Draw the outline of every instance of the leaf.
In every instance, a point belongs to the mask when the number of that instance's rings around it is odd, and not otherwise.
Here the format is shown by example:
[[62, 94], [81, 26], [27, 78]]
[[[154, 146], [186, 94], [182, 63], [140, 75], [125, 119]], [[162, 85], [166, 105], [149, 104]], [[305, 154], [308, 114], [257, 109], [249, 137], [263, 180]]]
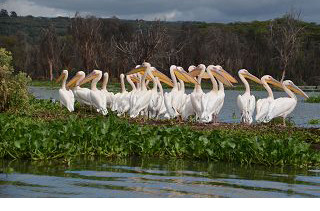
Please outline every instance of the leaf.
[[20, 142], [18, 141], [14, 141], [15, 148], [16, 147], [20, 149], [21, 145], [20, 147]]

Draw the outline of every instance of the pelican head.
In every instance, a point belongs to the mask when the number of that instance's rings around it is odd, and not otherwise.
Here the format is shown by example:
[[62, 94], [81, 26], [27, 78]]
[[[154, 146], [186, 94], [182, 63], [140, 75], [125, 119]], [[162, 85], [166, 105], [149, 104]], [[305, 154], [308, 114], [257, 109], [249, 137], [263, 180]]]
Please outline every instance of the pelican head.
[[271, 76], [270, 75], [266, 75], [261, 78], [261, 82], [265, 82], [273, 85], [276, 87], [283, 89], [282, 85], [279, 81], [275, 79]]
[[182, 67], [178, 66], [174, 71], [176, 76], [177, 76], [177, 78], [187, 83], [191, 83], [198, 84], [198, 81], [194, 79], [194, 77], [188, 74]]
[[81, 81], [85, 78], [85, 73], [82, 71], [78, 71], [74, 77], [67, 83], [67, 87], [72, 88], [70, 87], [79, 86]]
[[283, 83], [287, 88], [296, 93], [306, 98], [309, 98], [307, 94], [304, 92], [290, 80], [287, 80], [283, 81]]
[[189, 65], [188, 71], [189, 73], [196, 69], [196, 66], [192, 65], [190, 67]]
[[225, 79], [226, 78], [232, 83], [238, 83], [238, 81], [230, 74], [225, 70], [221, 67], [223, 66], [217, 65], [213, 67], [217, 69], [224, 75]]
[[218, 80], [224, 84], [228, 86], [233, 86], [232, 84], [220, 70], [220, 69], [213, 65], [209, 65], [207, 68], [208, 73], [210, 70], [212, 74], [217, 80]]
[[240, 69], [238, 72], [239, 76], [242, 75], [242, 76], [251, 80], [259, 84], [262, 84], [261, 80], [259, 79], [255, 76], [250, 73], [249, 72], [248, 70], [244, 69]]
[[91, 73], [80, 82], [80, 85], [82, 85], [92, 80], [96, 79], [98, 81], [101, 79], [102, 75], [102, 71], [98, 70], [93, 70]]
[[63, 70], [61, 74], [56, 80], [57, 84], [62, 78], [66, 77], [67, 79], [68, 75], [68, 70]]

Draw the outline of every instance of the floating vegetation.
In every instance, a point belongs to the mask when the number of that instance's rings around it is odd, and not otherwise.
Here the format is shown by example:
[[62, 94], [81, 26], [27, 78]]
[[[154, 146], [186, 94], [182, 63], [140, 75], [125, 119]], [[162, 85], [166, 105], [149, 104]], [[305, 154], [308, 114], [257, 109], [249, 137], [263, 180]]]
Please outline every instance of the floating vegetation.
[[14, 114], [4, 113], [0, 114], [0, 158], [29, 159], [35, 160], [68, 159], [83, 155], [88, 156], [123, 157], [132, 156], [169, 157], [203, 160], [226, 161], [247, 164], [255, 163], [265, 165], [296, 165], [300, 166], [319, 165], [320, 161], [320, 153], [310, 146], [320, 143], [319, 129], [298, 129], [294, 127], [271, 127], [267, 125], [242, 126], [231, 124], [223, 124], [219, 126], [199, 124], [195, 125], [190, 124], [179, 125], [173, 124], [169, 121], [147, 122], [140, 120], [131, 121], [119, 118], [111, 113], [107, 117], [103, 117], [93, 112], [76, 107], [78, 111], [72, 114], [65, 112], [58, 111], [59, 105], [46, 100], [33, 100], [31, 104], [31, 111], [27, 113]]
[[310, 119], [308, 123], [312, 125], [316, 125], [320, 124], [320, 119], [311, 119], [311, 121]]
[[310, 103], [320, 103], [320, 95], [315, 95], [317, 96], [310, 96], [309, 98], [305, 99], [305, 102]]

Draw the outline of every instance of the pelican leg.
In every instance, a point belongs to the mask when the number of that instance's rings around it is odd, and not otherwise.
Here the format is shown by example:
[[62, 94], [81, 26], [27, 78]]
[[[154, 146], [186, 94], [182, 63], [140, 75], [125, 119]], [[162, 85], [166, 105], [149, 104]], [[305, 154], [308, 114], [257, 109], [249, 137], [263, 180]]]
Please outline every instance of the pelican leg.
[[285, 117], [283, 117], [283, 126], [286, 127], [286, 124]]

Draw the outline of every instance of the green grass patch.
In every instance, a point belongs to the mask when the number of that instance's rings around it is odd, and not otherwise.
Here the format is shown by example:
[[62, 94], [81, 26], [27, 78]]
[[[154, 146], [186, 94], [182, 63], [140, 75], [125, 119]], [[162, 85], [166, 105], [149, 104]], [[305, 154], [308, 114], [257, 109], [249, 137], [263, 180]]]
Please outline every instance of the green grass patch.
[[311, 121], [310, 119], [308, 123], [312, 125], [315, 125], [320, 124], [320, 119], [311, 119]]
[[315, 95], [317, 96], [310, 96], [309, 98], [305, 99], [305, 102], [310, 103], [320, 103], [320, 95]]
[[292, 165], [297, 166], [320, 165], [320, 153], [311, 148], [311, 144], [320, 143], [319, 130], [312, 132], [308, 130], [296, 130], [292, 128], [277, 128], [266, 126], [244, 127], [234, 128], [222, 127], [208, 130], [190, 125], [175, 125], [167, 121], [157, 125], [139, 123], [119, 118], [112, 114], [105, 117], [99, 115], [89, 109], [77, 107], [77, 111], [71, 114], [67, 112], [58, 105], [45, 100], [32, 100], [30, 111], [19, 113], [0, 113], [0, 158], [28, 159], [37, 160], [70, 159], [80, 156], [94, 156], [117, 157], [140, 156], [148, 157], [175, 158], [234, 162], [243, 164], [282, 165]]

